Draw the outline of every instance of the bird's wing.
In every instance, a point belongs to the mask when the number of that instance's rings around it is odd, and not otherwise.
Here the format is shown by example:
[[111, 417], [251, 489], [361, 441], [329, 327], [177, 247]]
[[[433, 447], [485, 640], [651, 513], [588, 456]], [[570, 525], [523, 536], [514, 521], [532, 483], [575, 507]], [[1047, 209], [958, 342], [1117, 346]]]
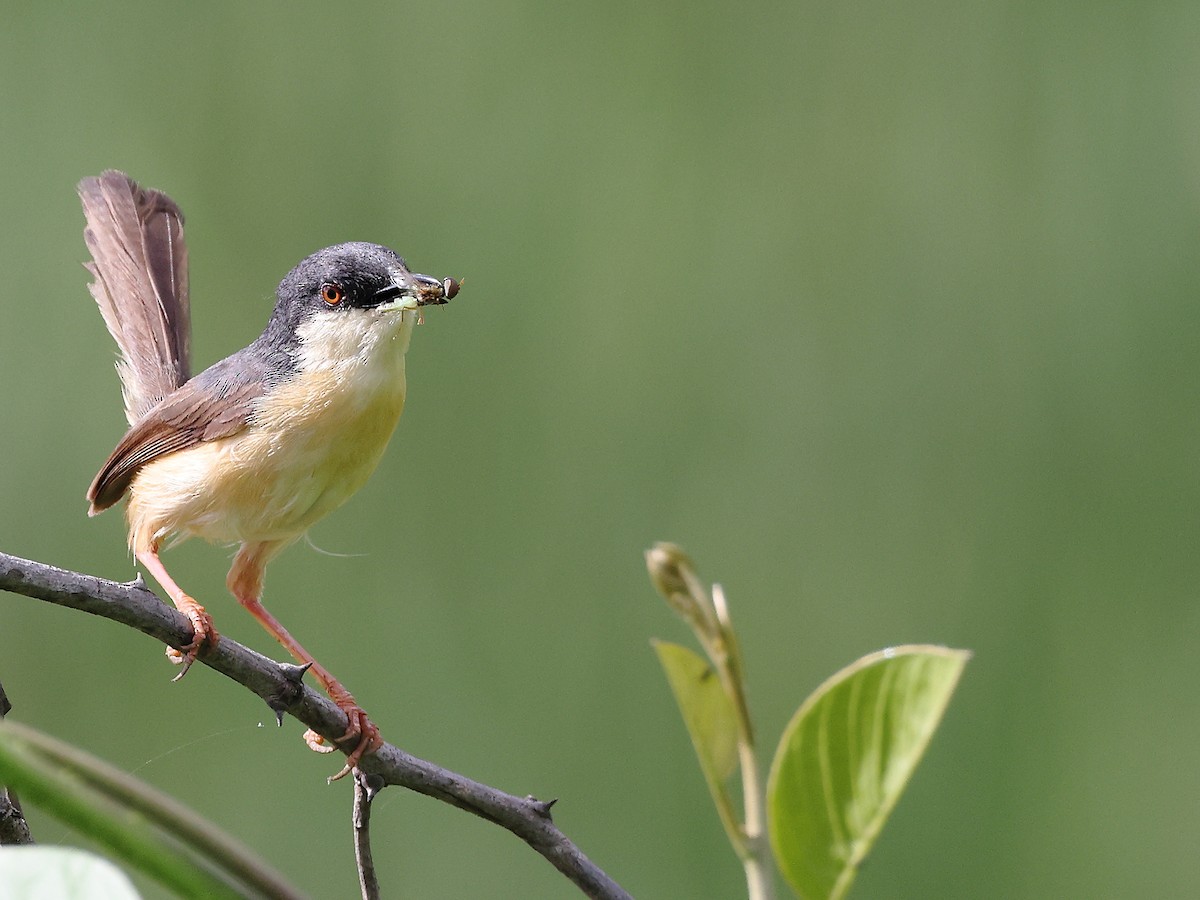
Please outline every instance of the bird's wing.
[[178, 206], [162, 192], [144, 189], [121, 172], [109, 170], [97, 177], [86, 178], [77, 186], [86, 219], [84, 238], [93, 260], [85, 266], [95, 278], [89, 288], [122, 355], [117, 367], [121, 379], [127, 418], [132, 426], [156, 404], [189, 379], [190, 367], [190, 322], [186, 248], [183, 231], [183, 216]]
[[249, 377], [236, 355], [219, 363], [185, 384], [154, 407], [125, 434], [95, 477], [87, 493], [91, 505], [89, 513], [93, 515], [111, 506], [119, 500], [140, 468], [162, 456], [235, 434], [247, 427], [254, 412], [254, 401], [265, 392], [265, 381]]

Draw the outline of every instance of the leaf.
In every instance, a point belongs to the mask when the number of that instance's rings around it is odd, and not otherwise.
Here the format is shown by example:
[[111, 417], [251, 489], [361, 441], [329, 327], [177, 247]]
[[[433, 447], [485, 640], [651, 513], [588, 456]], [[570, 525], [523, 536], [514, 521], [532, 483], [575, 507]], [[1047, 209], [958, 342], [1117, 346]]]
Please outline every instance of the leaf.
[[686, 647], [669, 642], [653, 641], [653, 645], [671, 687], [698, 758], [700, 766], [723, 822], [736, 848], [740, 848], [743, 842], [734, 817], [726, 783], [737, 767], [737, 724], [733, 706], [712, 666], [698, 654]]
[[50, 897], [66, 900], [138, 900], [139, 896], [132, 883], [122, 871], [102, 857], [82, 850], [60, 847], [19, 846], [5, 848], [0, 854], [0, 895], [11, 900], [33, 900]]
[[780, 869], [798, 896], [812, 900], [844, 896], [920, 759], [940, 721], [970, 653], [936, 646], [915, 645], [893, 648], [868, 655], [833, 676], [805, 701], [786, 728], [773, 763], [767, 785], [768, 823], [771, 841]]

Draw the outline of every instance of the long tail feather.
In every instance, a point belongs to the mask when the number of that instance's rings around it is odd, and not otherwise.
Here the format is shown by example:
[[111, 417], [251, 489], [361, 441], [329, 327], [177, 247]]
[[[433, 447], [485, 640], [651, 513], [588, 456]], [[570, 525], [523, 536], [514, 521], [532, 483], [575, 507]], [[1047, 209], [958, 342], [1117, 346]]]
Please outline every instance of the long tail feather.
[[93, 262], [84, 264], [95, 280], [88, 286], [121, 353], [117, 367], [121, 381], [127, 420], [132, 425], [152, 406], [190, 378], [190, 317], [187, 272], [187, 253], [183, 230], [183, 216], [177, 205], [164, 193], [143, 188], [121, 172], [109, 170], [97, 177], [86, 178], [77, 186], [87, 223], [83, 234]]

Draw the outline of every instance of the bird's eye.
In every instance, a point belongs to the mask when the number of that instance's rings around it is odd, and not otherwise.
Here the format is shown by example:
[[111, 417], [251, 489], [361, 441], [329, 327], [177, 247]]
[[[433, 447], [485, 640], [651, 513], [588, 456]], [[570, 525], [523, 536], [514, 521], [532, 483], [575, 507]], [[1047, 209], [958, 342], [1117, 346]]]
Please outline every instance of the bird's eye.
[[344, 299], [344, 293], [339, 285], [328, 283], [322, 286], [321, 291], [321, 296], [324, 302], [330, 306], [337, 306], [341, 304]]

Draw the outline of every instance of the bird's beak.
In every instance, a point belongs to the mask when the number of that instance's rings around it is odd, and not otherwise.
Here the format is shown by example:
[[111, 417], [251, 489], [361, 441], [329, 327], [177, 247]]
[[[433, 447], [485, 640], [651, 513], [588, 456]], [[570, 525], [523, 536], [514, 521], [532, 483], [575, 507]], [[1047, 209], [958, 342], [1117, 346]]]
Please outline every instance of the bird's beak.
[[426, 275], [400, 271], [394, 274], [391, 283], [375, 294], [376, 308], [381, 310], [406, 309], [415, 309], [423, 306], [445, 304], [458, 293], [459, 282], [452, 278], [441, 280]]

